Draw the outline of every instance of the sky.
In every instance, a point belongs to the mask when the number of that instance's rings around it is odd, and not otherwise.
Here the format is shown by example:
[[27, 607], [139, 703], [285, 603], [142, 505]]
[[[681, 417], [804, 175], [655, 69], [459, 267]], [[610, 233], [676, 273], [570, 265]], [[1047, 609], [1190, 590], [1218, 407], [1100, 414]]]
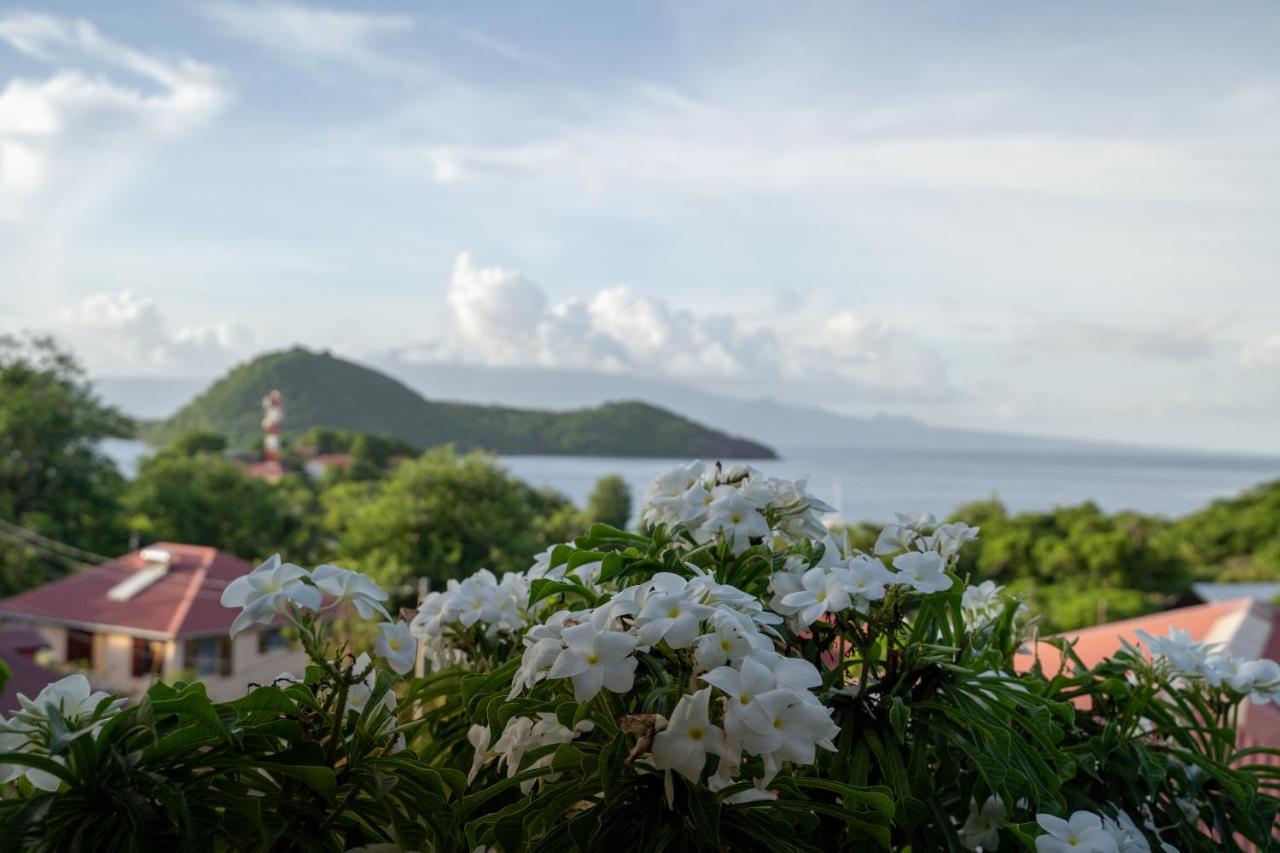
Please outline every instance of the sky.
[[862, 414], [909, 414], [935, 424], [1241, 452], [1280, 452], [1280, 60], [1280, 5], [1183, 3], [524, 3], [50, 2], [0, 5], [0, 331], [50, 331], [76, 351], [94, 375], [212, 376], [256, 353], [299, 343], [356, 358], [597, 369]]

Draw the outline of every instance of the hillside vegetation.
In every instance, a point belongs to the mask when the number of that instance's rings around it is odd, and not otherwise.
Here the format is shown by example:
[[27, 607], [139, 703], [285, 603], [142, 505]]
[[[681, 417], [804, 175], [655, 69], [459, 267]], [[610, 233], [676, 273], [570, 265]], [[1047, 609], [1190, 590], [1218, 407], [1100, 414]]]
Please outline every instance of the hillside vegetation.
[[504, 454], [533, 454], [733, 458], [751, 459], [776, 458], [772, 450], [755, 442], [725, 435], [665, 410], [639, 402], [617, 402], [570, 412], [538, 411], [427, 400], [403, 384], [375, 370], [330, 355], [298, 348], [265, 355], [232, 370], [169, 419], [149, 427], [142, 436], [154, 445], [163, 445], [193, 429], [225, 435], [232, 450], [253, 448], [261, 438], [262, 397], [273, 388], [282, 391], [285, 409], [284, 436], [289, 440], [317, 426], [391, 436], [419, 448], [451, 443], [464, 450], [481, 449]]

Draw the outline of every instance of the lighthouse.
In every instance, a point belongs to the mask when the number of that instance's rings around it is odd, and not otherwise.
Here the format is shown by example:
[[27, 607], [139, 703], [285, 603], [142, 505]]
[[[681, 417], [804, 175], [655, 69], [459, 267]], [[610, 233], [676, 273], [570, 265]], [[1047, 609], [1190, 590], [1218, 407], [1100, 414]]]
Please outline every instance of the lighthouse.
[[271, 390], [263, 399], [264, 417], [262, 423], [264, 430], [264, 439], [263, 462], [279, 464], [280, 454], [280, 429], [283, 418], [283, 409], [281, 401], [281, 394], [279, 390]]

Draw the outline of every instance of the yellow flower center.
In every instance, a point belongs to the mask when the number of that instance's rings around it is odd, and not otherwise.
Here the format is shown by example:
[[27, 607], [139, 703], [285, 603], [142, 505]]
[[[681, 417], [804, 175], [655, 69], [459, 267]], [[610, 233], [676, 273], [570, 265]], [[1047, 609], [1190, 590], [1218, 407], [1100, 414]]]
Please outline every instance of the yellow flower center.
[[702, 739], [703, 735], [703, 730], [699, 727], [691, 727], [688, 731], [689, 738], [696, 741]]
[[779, 717], [774, 719], [773, 725], [775, 729], [782, 729], [784, 724], [783, 719]]
[[587, 656], [586, 661], [588, 664], [593, 665], [597, 664], [599, 661], [598, 655], [592, 653]]
[[677, 618], [680, 614], [678, 607], [672, 607], [667, 610], [668, 618]]
[[731, 643], [727, 640], [722, 640], [720, 645], [723, 651], [728, 652], [731, 648]]
[[741, 705], [748, 705], [753, 697], [744, 694], [739, 696], [739, 701]]

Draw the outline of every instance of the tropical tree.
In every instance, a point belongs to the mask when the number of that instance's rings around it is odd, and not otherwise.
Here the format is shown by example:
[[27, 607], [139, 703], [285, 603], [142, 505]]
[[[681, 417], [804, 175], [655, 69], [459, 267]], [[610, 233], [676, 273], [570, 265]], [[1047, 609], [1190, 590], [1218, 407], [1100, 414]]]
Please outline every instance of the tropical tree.
[[29, 531], [87, 552], [115, 555], [127, 544], [127, 536], [116, 504], [124, 483], [113, 462], [99, 449], [102, 439], [130, 437], [135, 427], [128, 418], [96, 397], [77, 360], [48, 337], [0, 335], [0, 523], [5, 525], [0, 532], [0, 594], [11, 594], [78, 567], [75, 551], [51, 547], [49, 542], [22, 531]]

